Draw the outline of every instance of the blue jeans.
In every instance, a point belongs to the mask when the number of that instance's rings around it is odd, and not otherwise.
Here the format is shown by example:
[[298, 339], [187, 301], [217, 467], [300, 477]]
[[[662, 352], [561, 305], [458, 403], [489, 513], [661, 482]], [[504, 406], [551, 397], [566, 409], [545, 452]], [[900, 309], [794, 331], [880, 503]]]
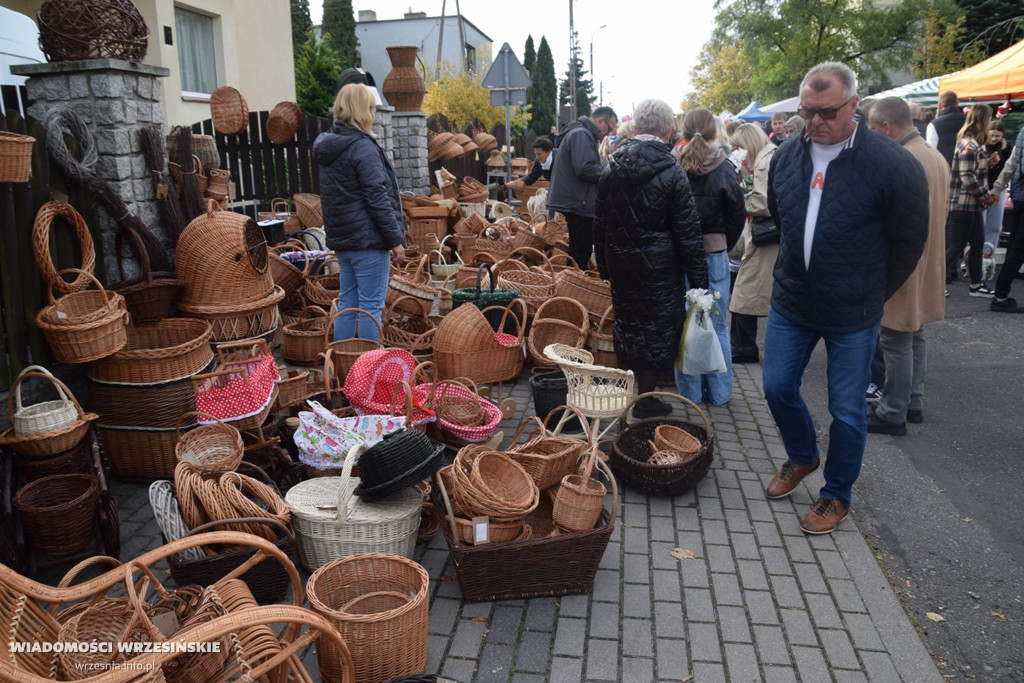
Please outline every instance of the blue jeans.
[[[730, 336], [726, 320], [730, 296], [730, 278], [729, 259], [726, 250], [706, 255], [709, 278], [709, 293], [719, 292], [721, 298], [715, 301], [711, 311], [713, 324], [721, 344], [726, 364], [726, 372], [701, 375], [686, 375], [676, 368], [675, 373], [676, 386], [678, 393], [693, 402], [698, 404], [705, 396], [712, 405], [722, 405], [730, 400], [732, 389], [732, 369]], [[687, 281], [687, 289], [691, 286]]]
[[[340, 286], [338, 310], [349, 308], [360, 308], [367, 311], [380, 322], [384, 307], [389, 277], [390, 261], [390, 253], [386, 250], [371, 249], [357, 251], [337, 252]], [[377, 327], [362, 314], [347, 313], [335, 319], [334, 340], [341, 340], [357, 337], [376, 340], [380, 337]]]
[[819, 458], [814, 422], [800, 391], [803, 374], [813, 351], [820, 338], [825, 340], [827, 355], [828, 406], [832, 419], [829, 430], [828, 452], [824, 469], [825, 486], [820, 490], [820, 497], [837, 499], [849, 507], [852, 487], [859, 474], [866, 442], [867, 421], [865, 395], [870, 376], [870, 366], [879, 333], [879, 323], [865, 329], [845, 334], [828, 334], [790, 322], [771, 308], [766, 329], [763, 372], [763, 388], [770, 411], [777, 425], [790, 461], [799, 465], [811, 464]]

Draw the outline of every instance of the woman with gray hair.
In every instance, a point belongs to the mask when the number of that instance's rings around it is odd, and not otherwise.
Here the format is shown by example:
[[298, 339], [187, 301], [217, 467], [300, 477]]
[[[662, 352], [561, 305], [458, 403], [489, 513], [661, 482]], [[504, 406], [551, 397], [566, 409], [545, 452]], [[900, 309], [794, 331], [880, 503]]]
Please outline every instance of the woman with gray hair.
[[[610, 281], [615, 316], [614, 343], [621, 367], [635, 371], [639, 393], [654, 391], [659, 374], [671, 369], [677, 354], [685, 316], [685, 280], [695, 287], [708, 287], [708, 275], [698, 219], [686, 175], [671, 155], [668, 143], [674, 131], [674, 114], [667, 103], [650, 98], [641, 102], [634, 111], [635, 135], [618, 145], [599, 184], [594, 232], [595, 255], [601, 276]], [[669, 414], [673, 407], [651, 396], [635, 404], [632, 415], [642, 418]]]

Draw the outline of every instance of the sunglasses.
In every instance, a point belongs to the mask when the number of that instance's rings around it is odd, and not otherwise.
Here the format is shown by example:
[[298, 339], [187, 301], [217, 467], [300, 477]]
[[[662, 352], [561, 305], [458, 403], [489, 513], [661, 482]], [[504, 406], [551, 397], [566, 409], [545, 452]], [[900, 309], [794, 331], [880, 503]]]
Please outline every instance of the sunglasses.
[[816, 115], [820, 116], [823, 120], [832, 120], [836, 118], [839, 111], [852, 101], [853, 97], [851, 97], [842, 104], [837, 107], [825, 108], [811, 108], [802, 106], [797, 109], [797, 113], [802, 119], [810, 121]]

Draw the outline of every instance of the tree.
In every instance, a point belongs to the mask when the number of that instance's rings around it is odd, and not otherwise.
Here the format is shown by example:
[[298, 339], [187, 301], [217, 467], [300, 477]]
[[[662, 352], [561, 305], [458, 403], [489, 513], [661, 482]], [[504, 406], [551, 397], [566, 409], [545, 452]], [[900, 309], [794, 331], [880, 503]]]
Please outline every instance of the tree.
[[536, 57], [536, 63], [533, 69], [529, 71], [533, 85], [528, 91], [527, 101], [531, 110], [530, 127], [539, 135], [546, 135], [557, 122], [557, 84], [552, 53], [546, 38], [542, 36]]
[[312, 25], [309, 9], [308, 0], [290, 0], [291, 12], [291, 27], [293, 47], [293, 55], [297, 55], [301, 46], [306, 42], [306, 33], [311, 29]]
[[707, 43], [703, 48], [696, 65], [690, 71], [690, 81], [693, 88], [680, 105], [684, 111], [702, 107], [717, 112], [727, 109], [738, 113], [751, 99], [749, 72], [740, 45], [732, 44], [716, 47], [711, 43]]
[[[468, 73], [447, 63], [443, 64], [441, 77], [428, 84], [427, 92], [422, 105], [423, 111], [429, 114], [441, 114], [448, 118], [451, 123], [460, 130], [476, 120], [488, 130], [496, 124], [505, 122], [505, 111], [504, 107], [490, 105], [490, 92], [481, 83], [487, 67], [482, 68], [478, 73]], [[514, 108], [511, 114], [511, 124], [514, 130], [523, 128], [530, 116], [527, 108]]]
[[596, 99], [593, 95], [593, 81], [585, 78], [588, 73], [584, 68], [583, 60], [578, 55], [571, 57], [565, 73], [565, 77], [560, 83], [559, 104], [568, 105], [572, 99], [570, 83], [571, 71], [575, 65], [575, 78], [576, 84], [575, 99], [577, 116], [589, 115], [592, 109], [592, 103]]
[[982, 44], [978, 41], [961, 50], [956, 47], [963, 43], [965, 17], [961, 15], [951, 22], [934, 9], [924, 13], [924, 34], [921, 45], [915, 52], [913, 69], [914, 77], [920, 79], [943, 75], [966, 68], [986, 58]]
[[793, 96], [807, 70], [817, 63], [834, 60], [846, 63], [857, 71], [864, 85], [886, 86], [889, 81], [887, 70], [908, 64], [920, 38], [920, 18], [924, 8], [939, 4], [930, 0], [899, 0], [882, 8], [863, 0], [833, 0], [829, 2], [798, 0], [783, 2], [776, 0], [716, 0], [716, 26], [712, 40], [714, 45], [743, 44], [742, 54], [751, 75], [750, 89], [757, 98], [770, 100]]
[[335, 93], [335, 85], [341, 70], [338, 65], [329, 35], [325, 33], [319, 41], [314, 32], [309, 30], [305, 42], [301, 45], [295, 60], [295, 74], [297, 103], [302, 111], [313, 115], [331, 117]]
[[965, 17], [963, 37], [956, 47], [961, 49], [979, 43], [986, 57], [1003, 50], [1024, 38], [1024, 11], [1019, 0], [958, 0], [957, 3]]
[[528, 35], [524, 49], [522, 65], [528, 73], [532, 73], [536, 63], [536, 54], [532, 35]]
[[356, 25], [353, 8], [351, 0], [324, 0], [323, 11], [322, 31], [330, 35], [333, 48], [339, 71], [357, 65], [357, 41], [355, 29]]

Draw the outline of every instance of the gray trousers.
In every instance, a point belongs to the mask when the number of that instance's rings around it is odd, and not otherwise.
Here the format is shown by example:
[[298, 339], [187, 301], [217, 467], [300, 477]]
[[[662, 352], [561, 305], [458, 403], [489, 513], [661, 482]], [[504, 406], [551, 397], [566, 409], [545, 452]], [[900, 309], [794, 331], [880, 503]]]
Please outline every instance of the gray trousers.
[[923, 410], [923, 400], [924, 380], [926, 369], [926, 345], [923, 328], [913, 332], [896, 331], [883, 326], [880, 330], [879, 344], [883, 355], [885, 367], [885, 383], [876, 410], [877, 417], [890, 422], [900, 423], [905, 422], [907, 409]]

